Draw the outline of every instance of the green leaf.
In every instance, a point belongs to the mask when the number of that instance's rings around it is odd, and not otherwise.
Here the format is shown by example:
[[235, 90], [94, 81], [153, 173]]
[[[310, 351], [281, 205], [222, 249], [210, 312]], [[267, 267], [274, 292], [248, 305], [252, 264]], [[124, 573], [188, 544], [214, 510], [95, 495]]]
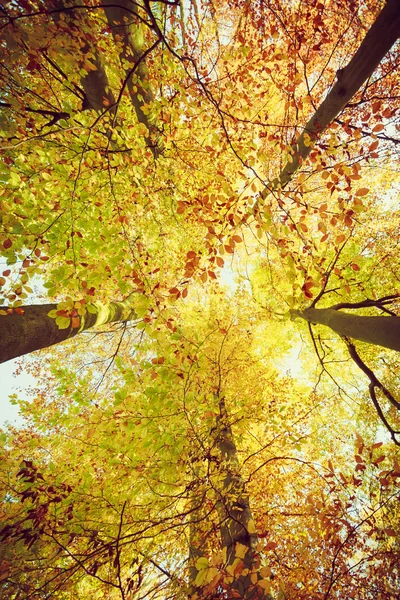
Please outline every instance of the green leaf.
[[70, 325], [71, 319], [67, 317], [59, 316], [56, 319], [56, 323], [60, 330], [61, 329], [67, 329]]

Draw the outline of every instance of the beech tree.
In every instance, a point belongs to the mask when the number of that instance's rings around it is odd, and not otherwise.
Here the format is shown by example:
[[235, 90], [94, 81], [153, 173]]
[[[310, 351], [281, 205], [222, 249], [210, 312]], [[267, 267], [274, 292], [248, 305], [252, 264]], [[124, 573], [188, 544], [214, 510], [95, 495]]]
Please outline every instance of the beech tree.
[[[395, 503], [400, 472], [396, 450], [400, 428], [394, 361], [384, 348], [398, 350], [397, 156], [400, 13], [396, 2], [228, 2], [94, 2], [18, 0], [2, 7], [2, 179], [0, 239], [3, 257], [0, 357], [2, 361], [51, 346], [51, 373], [37, 354], [38, 397], [31, 403], [20, 403], [27, 425], [4, 434], [2, 589], [11, 598], [56, 595], [83, 597], [300, 598], [394, 598], [398, 584], [398, 519]], [[305, 325], [310, 335], [305, 361], [309, 369], [307, 383], [281, 372]], [[380, 455], [382, 424], [394, 443]], [[364, 389], [346, 362], [350, 358], [366, 379]], [[219, 282], [236, 277], [236, 293]], [[335, 332], [344, 344], [329, 348]], [[361, 401], [353, 399], [351, 385], [357, 386]]]

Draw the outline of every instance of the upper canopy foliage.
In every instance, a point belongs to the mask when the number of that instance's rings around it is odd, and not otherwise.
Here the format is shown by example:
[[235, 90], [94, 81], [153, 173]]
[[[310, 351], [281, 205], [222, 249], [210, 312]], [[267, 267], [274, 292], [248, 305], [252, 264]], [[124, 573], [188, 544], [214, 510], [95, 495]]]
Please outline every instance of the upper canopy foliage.
[[347, 339], [342, 346], [332, 330], [290, 322], [290, 311], [304, 317], [304, 308], [333, 307], [397, 320], [399, 297], [399, 156], [399, 43], [388, 50], [400, 33], [396, 0], [254, 1], [115, 1], [20, 0], [3, 3], [0, 14], [1, 82], [0, 241], [2, 256], [0, 330], [18, 316], [30, 336], [29, 304], [57, 303], [48, 315], [70, 336], [84, 329], [85, 314], [105, 324], [110, 301], [124, 304], [123, 322], [79, 335], [49, 352], [50, 362], [31, 359], [39, 385], [33, 402], [20, 402], [27, 425], [4, 434], [2, 552], [0, 566], [3, 591], [9, 598], [162, 598], [171, 597], [316, 598], [395, 599], [399, 579], [397, 486], [400, 470], [395, 445], [379, 450], [387, 432], [399, 444], [398, 385], [392, 352]]

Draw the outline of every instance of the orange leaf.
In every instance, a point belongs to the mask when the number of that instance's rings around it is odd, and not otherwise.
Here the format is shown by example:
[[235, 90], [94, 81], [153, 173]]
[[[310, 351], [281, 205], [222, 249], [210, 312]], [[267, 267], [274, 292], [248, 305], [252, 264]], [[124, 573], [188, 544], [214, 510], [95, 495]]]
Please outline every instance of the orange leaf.
[[80, 318], [78, 317], [72, 317], [71, 322], [72, 328], [76, 329], [77, 328], [79, 327], [80, 323]]
[[382, 124], [378, 124], [373, 127], [372, 132], [374, 132], [374, 133], [382, 131], [384, 129], [384, 125]]
[[353, 270], [356, 271], [360, 271], [360, 268], [358, 264], [357, 263], [353, 263], [350, 265]]
[[170, 289], [169, 288], [169, 293], [171, 294], [175, 294], [179, 293], [179, 292], [178, 288], [174, 287]]
[[369, 192], [369, 189], [367, 188], [361, 188], [357, 190], [356, 195], [357, 196], [359, 197], [364, 196]]

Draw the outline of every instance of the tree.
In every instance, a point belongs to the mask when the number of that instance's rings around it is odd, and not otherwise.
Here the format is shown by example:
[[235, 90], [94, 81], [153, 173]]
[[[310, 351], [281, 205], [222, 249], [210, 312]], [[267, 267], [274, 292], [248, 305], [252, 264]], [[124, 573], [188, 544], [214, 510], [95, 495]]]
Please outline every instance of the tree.
[[[302, 161], [308, 156], [316, 140], [377, 67], [379, 62], [396, 40], [400, 29], [398, 12], [395, 2], [389, 2], [374, 23], [345, 71], [341, 70], [339, 80], [307, 124], [299, 139], [298, 143], [289, 150], [290, 160], [283, 168], [280, 175], [262, 191], [261, 198], [266, 199], [267, 191], [286, 186]], [[143, 111], [144, 104], [150, 105], [152, 101], [152, 94], [145, 98], [146, 92], [141, 88], [134, 93], [133, 77], [135, 72], [139, 82], [148, 79], [148, 74], [143, 64], [147, 51], [139, 57], [140, 48], [143, 44], [143, 24], [140, 24], [141, 15], [131, 10], [127, 3], [121, 3], [118, 7], [114, 5], [105, 8], [105, 13], [116, 44], [122, 39], [121, 62], [131, 61], [133, 65], [126, 73], [120, 95], [127, 85], [139, 123], [145, 124], [148, 131], [152, 132], [152, 126]], [[98, 112], [101, 108], [103, 98], [106, 105], [111, 106], [114, 119], [114, 95], [109, 96], [109, 88], [108, 79], [97, 50], [94, 50], [95, 63], [91, 66], [87, 62], [80, 82], [85, 94], [81, 108], [93, 108]], [[86, 34], [88, 23], [80, 18], [81, 12], [73, 10], [62, 4], [56, 4], [49, 14], [54, 16], [57, 31], [65, 31], [64, 23], [66, 19], [79, 37]], [[13, 321], [29, 319], [32, 312], [30, 308], [13, 313]], [[33, 348], [45, 347], [54, 342], [42, 335], [43, 340], [38, 346], [33, 342], [28, 343], [28, 351]], [[161, 35], [154, 15], [149, 8], [146, 14], [150, 18], [156, 33]], [[139, 18], [139, 23], [132, 22], [131, 32], [127, 25], [121, 25], [128, 16]], [[86, 39], [82, 47], [82, 56], [91, 55], [89, 43]], [[30, 112], [38, 112], [46, 117], [50, 115], [50, 111], [24, 108]], [[39, 63], [28, 64], [29, 73], [41, 68]], [[18, 296], [24, 296], [23, 287], [28, 279], [24, 271], [23, 285], [18, 288], [19, 292]], [[7, 250], [12, 247], [12, 240], [8, 237], [3, 243]], [[43, 320], [42, 334], [46, 329], [46, 314], [42, 310]], [[59, 334], [57, 341], [69, 337]], [[33, 258], [28, 258], [23, 261], [29, 265]], [[29, 18], [29, 15], [20, 14], [18, 18]], [[76, 333], [73, 325], [68, 335]], [[40, 258], [40, 250], [36, 247], [36, 256]], [[122, 223], [128, 217], [117, 217]], [[31, 327], [23, 325], [26, 334]], [[62, 118], [69, 118], [69, 114], [64, 112]], [[9, 356], [5, 353], [2, 360], [8, 360]], [[73, 231], [72, 233], [82, 237], [82, 233]], [[57, 119], [51, 125], [57, 124], [60, 117], [53, 117]], [[3, 103], [4, 106], [11, 107], [11, 103]], [[44, 56], [48, 62], [47, 49]], [[8, 331], [4, 337], [9, 338]], [[75, 85], [76, 91], [80, 87]]]
[[[291, 345], [288, 317], [291, 312], [311, 322], [327, 323], [345, 339], [348, 354], [369, 379], [369, 394], [380, 418], [397, 444], [398, 406], [390, 361], [383, 376], [374, 346], [364, 360], [352, 339], [393, 346], [386, 331], [366, 335], [370, 323], [396, 324], [397, 217], [385, 206], [393, 202], [387, 170], [397, 167], [396, 109], [399, 81], [397, 53], [389, 50], [399, 35], [397, 3], [311, 2], [278, 2], [194, 3], [189, 7], [173, 2], [8, 3], [3, 9], [3, 107], [8, 118], [4, 130], [1, 241], [7, 265], [0, 280], [4, 293], [4, 359], [66, 340], [68, 353], [55, 346], [52, 354], [59, 395], [54, 395], [47, 371], [36, 403], [23, 407], [32, 424], [6, 438], [4, 489], [5, 591], [10, 595], [59, 594], [128, 597], [134, 594], [205, 597], [340, 597], [350, 585], [353, 596], [391, 598], [398, 581], [394, 501], [399, 470], [393, 449], [376, 457], [378, 422], [367, 408], [364, 388], [358, 418], [335, 403], [327, 381], [321, 381], [317, 393], [275, 372]], [[124, 323], [108, 357], [97, 335], [89, 345], [88, 329], [100, 323]], [[233, 298], [221, 295], [218, 278], [236, 266], [243, 284]], [[323, 374], [328, 372], [329, 342], [309, 329]], [[352, 373], [341, 363], [339, 395], [349, 394]], [[390, 316], [354, 315], [339, 312], [345, 308], [389, 311]], [[39, 279], [39, 293], [53, 304], [25, 305]], [[343, 430], [357, 432], [355, 464]], [[94, 373], [106, 359], [108, 363], [97, 384]], [[291, 523], [270, 515], [278, 507]], [[339, 305], [326, 304], [331, 293], [339, 296]], [[384, 395], [389, 405], [382, 409], [376, 390]], [[382, 583], [384, 563], [394, 566]], [[337, 413], [326, 432], [327, 414]], [[333, 452], [340, 466], [327, 463]], [[315, 559], [315, 542], [323, 555]]]
[[[265, 346], [261, 354], [257, 335], [248, 331], [247, 303], [237, 298], [236, 306], [223, 305], [221, 293], [183, 309], [182, 329], [168, 336], [161, 331], [138, 348], [133, 362], [130, 353], [120, 356], [120, 381], [113, 393], [91, 394], [88, 379], [72, 392], [76, 373], [63, 373], [63, 394], [43, 397], [26, 406], [29, 426], [7, 437], [2, 481], [10, 497], [4, 508], [2, 569], [8, 594], [58, 593], [115, 597], [137, 595], [184, 597], [189, 592], [194, 597], [266, 597], [268, 593], [299, 597], [338, 597], [348, 588], [361, 598], [380, 590], [388, 599], [398, 577], [398, 557], [391, 541], [399, 526], [389, 515], [397, 496], [398, 464], [390, 454], [385, 458], [378, 445], [356, 439], [356, 453], [341, 442], [349, 428], [348, 416], [334, 426], [324, 427], [324, 410], [332, 410], [336, 399], [318, 398], [286, 376], [277, 376], [270, 362], [276, 348]], [[389, 579], [382, 578], [389, 564], [393, 565]]]

